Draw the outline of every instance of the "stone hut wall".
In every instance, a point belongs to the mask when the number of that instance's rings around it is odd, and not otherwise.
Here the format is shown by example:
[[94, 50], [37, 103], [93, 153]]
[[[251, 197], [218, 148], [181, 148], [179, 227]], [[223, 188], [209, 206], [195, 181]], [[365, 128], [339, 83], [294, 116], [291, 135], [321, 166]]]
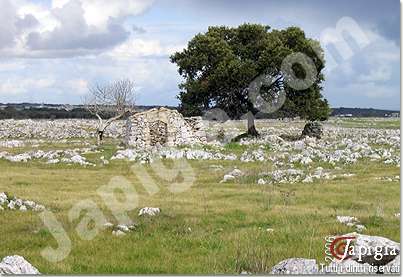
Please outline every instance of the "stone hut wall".
[[205, 143], [206, 141], [206, 135], [201, 117], [197, 117], [185, 118], [177, 111], [164, 108], [156, 108], [132, 116], [127, 120], [126, 139], [126, 144], [130, 146], [139, 147], [150, 147], [158, 145], [174, 146], [186, 144]]

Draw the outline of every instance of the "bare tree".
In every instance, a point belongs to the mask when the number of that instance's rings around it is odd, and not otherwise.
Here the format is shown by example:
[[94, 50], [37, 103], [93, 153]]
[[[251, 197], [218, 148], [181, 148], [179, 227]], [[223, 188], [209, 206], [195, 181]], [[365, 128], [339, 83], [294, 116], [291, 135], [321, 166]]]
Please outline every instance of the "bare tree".
[[85, 100], [85, 109], [98, 118], [97, 133], [97, 139], [98, 145], [102, 143], [105, 131], [111, 123], [121, 118], [128, 113], [134, 113], [135, 109], [134, 110], [135, 99], [134, 82], [128, 79], [123, 79], [104, 85], [96, 84], [89, 88], [89, 94]]

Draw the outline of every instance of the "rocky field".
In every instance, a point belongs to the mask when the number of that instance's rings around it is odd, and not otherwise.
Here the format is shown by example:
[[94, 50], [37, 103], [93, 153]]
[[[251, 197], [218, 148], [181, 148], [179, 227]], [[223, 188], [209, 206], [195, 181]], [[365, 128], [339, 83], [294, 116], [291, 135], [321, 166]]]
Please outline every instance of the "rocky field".
[[[246, 123], [242, 121], [207, 122], [208, 143], [204, 145], [185, 145], [174, 148], [135, 149], [127, 148], [121, 143], [124, 136], [124, 122], [117, 122], [107, 131], [105, 143], [99, 147], [95, 145], [94, 130], [95, 123], [91, 120], [57, 120], [53, 121], [13, 120], [0, 120], [0, 228], [1, 238], [0, 257], [20, 255], [30, 262], [39, 272], [48, 274], [121, 273], [201, 273], [272, 273], [286, 272], [290, 264], [312, 269], [308, 273], [315, 273], [315, 266], [325, 262], [325, 237], [350, 233], [376, 241], [378, 236], [386, 238], [400, 250], [400, 123], [398, 119], [333, 119], [324, 123], [324, 133], [321, 139], [309, 138], [297, 139], [305, 124], [301, 121], [257, 120], [257, 128], [262, 135], [258, 139], [229, 142], [232, 138], [244, 132]], [[120, 202], [132, 201], [117, 214], [114, 206], [99, 191], [113, 183], [125, 184], [134, 196], [130, 197], [121, 192]], [[59, 249], [61, 237], [66, 244], [63, 253], [56, 262], [44, 254], [43, 249]], [[119, 215], [126, 211], [130, 222], [122, 223]], [[83, 227], [95, 231], [89, 236], [81, 232]], [[97, 216], [83, 224], [88, 214]], [[50, 216], [59, 224], [48, 225]], [[290, 258], [305, 258], [286, 262], [280, 262]]]

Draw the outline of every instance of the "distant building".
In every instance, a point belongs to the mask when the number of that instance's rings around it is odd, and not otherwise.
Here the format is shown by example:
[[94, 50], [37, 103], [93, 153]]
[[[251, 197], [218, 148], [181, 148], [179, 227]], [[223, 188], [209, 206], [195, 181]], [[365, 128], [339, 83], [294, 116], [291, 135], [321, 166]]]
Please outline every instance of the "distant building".
[[353, 117], [353, 115], [351, 114], [340, 114], [336, 116], [340, 117]]

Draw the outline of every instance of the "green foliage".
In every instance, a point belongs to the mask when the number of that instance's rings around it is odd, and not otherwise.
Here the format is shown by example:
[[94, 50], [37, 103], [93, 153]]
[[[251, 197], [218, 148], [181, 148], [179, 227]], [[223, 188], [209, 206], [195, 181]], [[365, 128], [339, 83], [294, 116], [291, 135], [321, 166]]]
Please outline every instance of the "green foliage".
[[237, 142], [229, 142], [231, 143], [227, 143], [224, 147], [226, 150], [231, 151], [244, 151], [248, 148], [244, 145], [242, 145]]
[[[263, 74], [272, 76], [274, 81], [270, 87], [260, 90], [266, 101], [274, 97], [270, 91], [285, 90], [287, 100], [278, 113], [282, 117], [293, 117], [298, 116], [310, 120], [324, 120], [328, 118], [330, 111], [327, 101], [321, 96], [324, 64], [324, 54], [319, 42], [305, 37], [305, 33], [297, 27], [291, 27], [284, 30], [270, 30], [271, 27], [257, 24], [244, 24], [235, 28], [220, 26], [209, 27], [206, 33], [196, 35], [188, 44], [186, 49], [171, 56], [171, 62], [176, 63], [179, 69], [179, 73], [185, 80], [180, 86], [181, 91], [178, 97], [180, 101], [180, 111], [186, 115], [200, 115], [206, 110], [213, 108], [223, 109], [232, 118], [238, 118], [250, 111], [256, 113], [257, 109], [253, 105], [248, 96], [248, 86], [255, 78]], [[287, 78], [281, 70], [282, 61], [291, 53], [303, 53], [313, 61], [317, 71], [316, 78], [312, 86], [304, 90], [296, 90], [287, 85]], [[306, 73], [301, 66], [293, 65], [293, 71], [298, 78], [304, 78]]]

